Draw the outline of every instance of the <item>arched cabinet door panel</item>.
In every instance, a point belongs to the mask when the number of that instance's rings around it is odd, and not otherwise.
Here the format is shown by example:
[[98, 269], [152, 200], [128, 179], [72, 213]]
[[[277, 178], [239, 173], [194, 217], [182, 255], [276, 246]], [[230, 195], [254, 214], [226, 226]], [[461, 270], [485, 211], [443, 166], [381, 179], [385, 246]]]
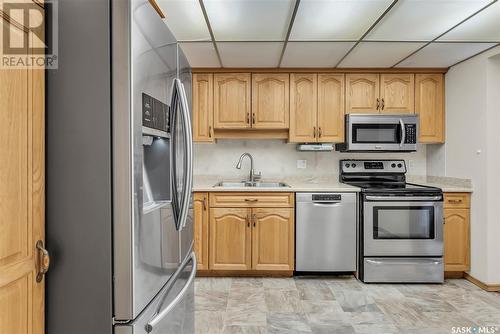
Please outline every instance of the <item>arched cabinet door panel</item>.
[[445, 117], [444, 110], [444, 76], [441, 74], [416, 74], [415, 79], [415, 110], [419, 117], [419, 142], [424, 143], [444, 143], [445, 139], [445, 130], [444, 121]]
[[214, 76], [214, 127], [217, 129], [243, 129], [251, 127], [251, 73], [216, 73]]
[[252, 74], [252, 113], [251, 117], [252, 123], [252, 128], [261, 129], [289, 129], [289, 73], [278, 73], [258, 74]]
[[380, 74], [380, 105], [379, 109], [381, 113], [398, 114], [414, 113], [414, 74]]
[[317, 74], [304, 73], [298, 74], [292, 73], [290, 76], [290, 127], [289, 138], [291, 142], [315, 142], [317, 133]]
[[379, 92], [379, 74], [346, 74], [346, 113], [375, 113], [379, 112], [380, 103]]

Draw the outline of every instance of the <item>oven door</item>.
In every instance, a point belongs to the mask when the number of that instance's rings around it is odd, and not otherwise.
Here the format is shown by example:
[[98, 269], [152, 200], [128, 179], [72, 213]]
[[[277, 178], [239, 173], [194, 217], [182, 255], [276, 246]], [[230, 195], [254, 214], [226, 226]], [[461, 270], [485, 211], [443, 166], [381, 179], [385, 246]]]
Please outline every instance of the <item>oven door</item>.
[[443, 256], [443, 211], [442, 196], [392, 196], [370, 195], [364, 195], [363, 212], [364, 246], [364, 256]]
[[416, 116], [380, 115], [346, 115], [346, 124], [348, 125], [346, 135], [347, 145], [348, 151], [416, 151], [416, 140], [414, 140], [413, 131], [416, 133]]

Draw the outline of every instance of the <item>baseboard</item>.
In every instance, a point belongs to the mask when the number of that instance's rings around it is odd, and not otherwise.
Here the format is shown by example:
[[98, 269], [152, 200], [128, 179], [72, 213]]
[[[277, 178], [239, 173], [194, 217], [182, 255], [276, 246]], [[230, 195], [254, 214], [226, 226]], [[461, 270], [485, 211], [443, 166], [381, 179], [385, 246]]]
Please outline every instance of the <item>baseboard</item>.
[[197, 277], [293, 277], [293, 271], [271, 271], [257, 270], [253, 271], [253, 270], [248, 271], [228, 270], [197, 270]]
[[462, 271], [445, 271], [444, 273], [444, 277], [447, 278], [453, 278], [451, 279], [460, 278], [464, 278], [464, 272]]
[[500, 292], [500, 284], [488, 284], [484, 283], [467, 273], [464, 273], [464, 278], [484, 290], [490, 292]]

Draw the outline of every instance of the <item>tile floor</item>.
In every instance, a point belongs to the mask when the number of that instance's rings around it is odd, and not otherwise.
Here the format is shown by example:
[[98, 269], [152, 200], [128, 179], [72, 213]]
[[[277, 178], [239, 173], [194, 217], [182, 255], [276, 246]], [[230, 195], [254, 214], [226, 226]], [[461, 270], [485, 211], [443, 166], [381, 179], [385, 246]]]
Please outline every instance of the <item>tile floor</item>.
[[498, 326], [495, 333], [500, 333], [500, 293], [487, 293], [464, 279], [447, 280], [444, 285], [364, 284], [351, 277], [322, 277], [318, 278], [304, 277], [294, 278], [196, 278], [195, 287], [196, 333], [337, 333], [341, 334], [360, 333], [397, 333], [414, 334], [453, 333], [453, 327]]

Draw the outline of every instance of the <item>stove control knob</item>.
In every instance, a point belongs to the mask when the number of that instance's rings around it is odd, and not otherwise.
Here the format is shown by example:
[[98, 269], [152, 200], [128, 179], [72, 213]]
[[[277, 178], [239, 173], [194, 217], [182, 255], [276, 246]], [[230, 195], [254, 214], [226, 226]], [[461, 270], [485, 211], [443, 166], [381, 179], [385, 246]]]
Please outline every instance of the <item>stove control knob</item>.
[[355, 168], [356, 166], [355, 162], [354, 164], [353, 162], [352, 167]]
[[393, 162], [391, 165], [392, 168], [395, 168], [396, 166], [395, 162], [394, 164]]
[[398, 168], [401, 168], [402, 166], [401, 162], [400, 164], [399, 162], [397, 165]]
[[350, 166], [350, 164], [348, 163], [344, 165], [346, 166], [344, 167], [349, 168]]

